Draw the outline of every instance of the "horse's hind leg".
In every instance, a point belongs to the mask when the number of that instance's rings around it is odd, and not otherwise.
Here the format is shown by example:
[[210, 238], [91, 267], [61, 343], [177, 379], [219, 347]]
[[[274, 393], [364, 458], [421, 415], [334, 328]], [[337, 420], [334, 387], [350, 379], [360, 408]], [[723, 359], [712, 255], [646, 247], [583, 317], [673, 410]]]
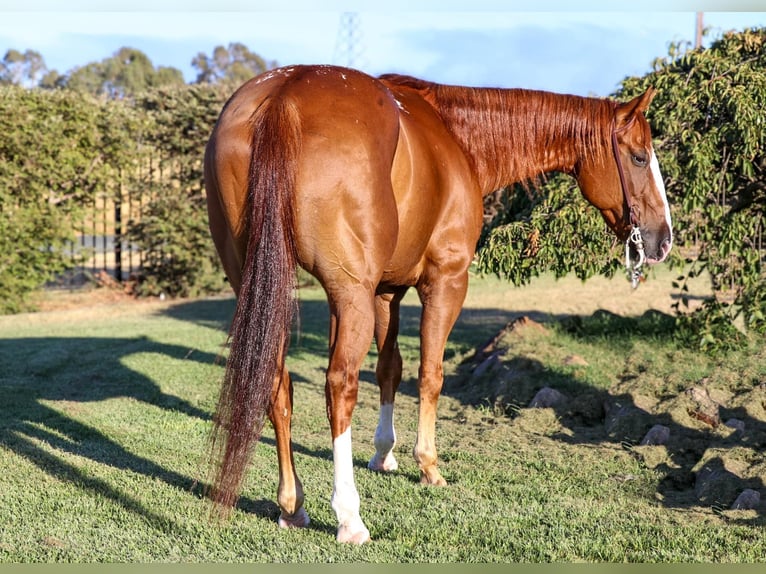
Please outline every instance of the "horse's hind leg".
[[402, 360], [397, 341], [399, 326], [400, 301], [407, 290], [403, 289], [397, 292], [378, 295], [376, 299], [375, 339], [378, 351], [378, 360], [376, 370], [376, 379], [380, 389], [380, 409], [379, 420], [374, 437], [375, 453], [367, 465], [371, 470], [389, 472], [397, 470], [398, 464], [393, 454], [396, 438], [393, 419], [395, 395], [402, 378]]
[[334, 484], [331, 505], [338, 519], [337, 541], [342, 542], [363, 543], [369, 540], [370, 534], [360, 515], [360, 500], [354, 479], [351, 434], [351, 417], [357, 400], [359, 369], [372, 341], [374, 322], [374, 295], [366, 286], [343, 287], [334, 294], [327, 292], [330, 303], [330, 360], [326, 378], [326, 401], [333, 442]]
[[291, 437], [291, 422], [293, 402], [293, 388], [291, 379], [285, 366], [275, 380], [269, 417], [275, 431], [279, 470], [278, 502], [281, 512], [278, 522], [281, 527], [306, 527], [309, 523], [308, 515], [303, 507], [304, 497], [302, 485], [296, 473], [294, 462]]

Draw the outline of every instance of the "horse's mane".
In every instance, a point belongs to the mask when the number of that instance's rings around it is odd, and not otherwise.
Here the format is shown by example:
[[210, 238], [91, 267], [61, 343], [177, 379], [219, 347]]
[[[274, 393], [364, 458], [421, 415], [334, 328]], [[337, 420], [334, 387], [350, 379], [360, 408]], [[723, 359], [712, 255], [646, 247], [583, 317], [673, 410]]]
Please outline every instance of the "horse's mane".
[[591, 158], [602, 162], [609, 152], [611, 127], [615, 104], [611, 101], [542, 91], [521, 89], [475, 88], [439, 84], [404, 75], [389, 74], [380, 77], [391, 84], [415, 90], [434, 107], [473, 161], [478, 174], [483, 174], [500, 187], [508, 183], [533, 179], [540, 175], [547, 153], [571, 153], [579, 158]]

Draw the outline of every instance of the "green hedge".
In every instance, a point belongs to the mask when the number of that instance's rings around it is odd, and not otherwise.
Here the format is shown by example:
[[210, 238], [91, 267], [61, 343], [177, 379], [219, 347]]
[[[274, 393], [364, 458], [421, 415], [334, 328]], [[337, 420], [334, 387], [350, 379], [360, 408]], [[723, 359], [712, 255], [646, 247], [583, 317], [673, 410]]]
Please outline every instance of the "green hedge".
[[202, 170], [203, 149], [227, 94], [215, 86], [194, 86], [157, 90], [123, 101], [100, 100], [71, 90], [27, 90], [16, 87], [0, 87], [0, 209], [0, 313], [16, 312], [30, 309], [29, 294], [80, 261], [72, 255], [70, 246], [101, 193], [118, 200], [129, 193], [132, 201], [143, 204], [143, 217], [128, 224], [127, 238], [143, 250], [145, 263], [138, 277], [138, 293], [189, 296], [223, 287], [223, 275], [207, 229]]

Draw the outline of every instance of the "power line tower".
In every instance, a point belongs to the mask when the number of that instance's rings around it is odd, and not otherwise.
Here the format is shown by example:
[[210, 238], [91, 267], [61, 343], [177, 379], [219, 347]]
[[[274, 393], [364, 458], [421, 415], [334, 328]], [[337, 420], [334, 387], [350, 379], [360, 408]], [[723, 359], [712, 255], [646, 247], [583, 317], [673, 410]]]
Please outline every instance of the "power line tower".
[[703, 24], [704, 17], [704, 12], [697, 12], [696, 15], [695, 41], [695, 48], [701, 48], [704, 30], [704, 22]]
[[361, 43], [361, 28], [358, 14], [353, 12], [346, 12], [341, 15], [340, 22], [333, 59], [333, 63], [339, 65], [356, 68], [362, 67], [363, 61], [362, 62], [363, 49]]

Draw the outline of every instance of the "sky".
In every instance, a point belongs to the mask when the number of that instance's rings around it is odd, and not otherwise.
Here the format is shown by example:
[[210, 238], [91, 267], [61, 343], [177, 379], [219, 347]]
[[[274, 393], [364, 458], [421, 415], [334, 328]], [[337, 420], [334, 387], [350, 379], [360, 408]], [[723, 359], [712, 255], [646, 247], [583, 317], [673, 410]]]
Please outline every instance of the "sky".
[[[651, 70], [653, 60], [667, 55], [670, 42], [694, 42], [696, 11], [703, 11], [707, 45], [726, 31], [766, 25], [766, 2], [701, 2], [642, 0], [643, 12], [613, 9], [614, 2], [580, 0], [578, 12], [566, 11], [570, 0], [472, 0], [388, 0], [385, 6], [365, 0], [217, 0], [214, 4], [208, 0], [69, 0], [63, 12], [60, 0], [3, 0], [0, 6], [0, 55], [11, 49], [40, 51], [48, 68], [64, 74], [75, 67], [107, 58], [125, 45], [145, 52], [154, 64], [179, 68], [188, 82], [196, 77], [190, 60], [201, 51], [210, 54], [215, 46], [239, 41], [268, 61], [282, 65], [312, 63], [350, 64], [374, 75], [390, 72], [404, 73], [443, 83], [478, 86], [518, 87], [584, 95], [607, 96], [617, 91], [621, 80], [628, 76], [643, 75]], [[354, 13], [357, 56], [350, 62], [338, 49], [343, 13]]]

